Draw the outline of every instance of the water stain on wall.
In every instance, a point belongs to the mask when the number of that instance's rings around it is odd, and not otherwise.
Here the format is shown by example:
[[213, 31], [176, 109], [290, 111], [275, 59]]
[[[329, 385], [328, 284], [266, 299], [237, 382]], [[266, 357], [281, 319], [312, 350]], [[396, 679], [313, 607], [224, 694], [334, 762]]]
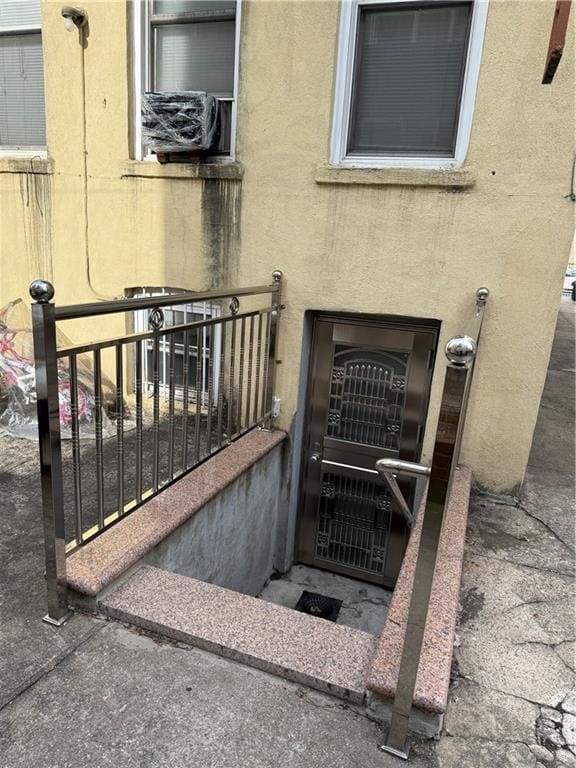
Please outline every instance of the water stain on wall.
[[207, 277], [207, 288], [212, 289], [235, 284], [238, 276], [240, 248], [241, 185], [237, 180], [223, 179], [204, 179], [202, 190], [202, 242], [203, 255]]

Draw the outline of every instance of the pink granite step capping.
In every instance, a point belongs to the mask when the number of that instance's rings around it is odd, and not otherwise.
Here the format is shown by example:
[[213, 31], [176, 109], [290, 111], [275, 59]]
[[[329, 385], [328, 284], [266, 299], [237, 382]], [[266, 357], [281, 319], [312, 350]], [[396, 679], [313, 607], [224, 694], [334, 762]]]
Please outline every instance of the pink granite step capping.
[[67, 583], [72, 589], [89, 596], [94, 596], [120, 576], [167, 536], [188, 519], [256, 462], [286, 438], [286, 433], [280, 430], [271, 432], [256, 429], [237, 440], [127, 516], [97, 538], [72, 554], [67, 560]]
[[366, 673], [374, 650], [375, 638], [368, 633], [321, 619], [211, 584], [144, 565], [116, 590], [98, 601], [100, 610], [110, 617], [232, 659], [356, 703], [364, 701]]
[[[455, 474], [451, 495], [447, 507], [439, 546], [427, 620], [413, 703], [416, 708], [434, 714], [443, 714], [446, 709], [456, 623], [458, 614], [460, 582], [465, 540], [471, 482], [471, 471], [466, 468], [459, 468]], [[367, 689], [386, 699], [393, 699], [395, 694], [419, 542], [423, 515], [419, 514], [417, 523], [412, 533], [391, 602], [385, 626], [376, 646], [376, 652], [367, 677]]]

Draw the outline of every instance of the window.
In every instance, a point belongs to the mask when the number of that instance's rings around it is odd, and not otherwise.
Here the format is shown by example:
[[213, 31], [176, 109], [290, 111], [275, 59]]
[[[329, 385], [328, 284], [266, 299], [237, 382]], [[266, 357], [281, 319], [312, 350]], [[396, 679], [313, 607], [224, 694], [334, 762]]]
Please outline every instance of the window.
[[234, 131], [236, 110], [239, 10], [238, 0], [141, 0], [135, 3], [136, 50], [139, 61], [135, 78], [136, 108], [136, 157], [142, 157], [140, 134], [140, 94], [149, 91], [158, 92], [188, 90], [204, 91], [218, 97], [220, 116], [220, 144], [216, 154], [230, 156], [234, 154]]
[[467, 153], [487, 8], [487, 0], [344, 0], [342, 8], [331, 159], [332, 164], [366, 167], [449, 167], [462, 164]]
[[[219, 360], [220, 352], [220, 325], [214, 325], [201, 328], [201, 344], [198, 345], [196, 330], [189, 332], [188, 363], [188, 384], [190, 385], [189, 398], [194, 403], [196, 399], [196, 375], [199, 345], [203, 359], [201, 389], [202, 404], [206, 404], [208, 397], [209, 354], [212, 349], [213, 360]], [[198, 321], [203, 321], [220, 316], [220, 307], [206, 302], [196, 303], [163, 308], [165, 327]], [[170, 338], [164, 334], [160, 336], [159, 351], [159, 372], [160, 394], [166, 400], [169, 395]], [[175, 355], [174, 364], [175, 396], [180, 399], [183, 393], [184, 379], [185, 335], [183, 330], [175, 334]], [[143, 391], [153, 394], [153, 340], [143, 341], [142, 360], [142, 373]], [[136, 333], [149, 331], [149, 310], [139, 310], [135, 312], [134, 324]], [[174, 293], [172, 289], [143, 289], [132, 295], [137, 296], [158, 296]], [[214, 365], [213, 376], [213, 393], [217, 397], [219, 369], [218, 365]]]
[[0, 5], [0, 152], [12, 154], [21, 151], [44, 149], [46, 143], [45, 131], [44, 91], [40, 7], [40, 0], [1, 0]]

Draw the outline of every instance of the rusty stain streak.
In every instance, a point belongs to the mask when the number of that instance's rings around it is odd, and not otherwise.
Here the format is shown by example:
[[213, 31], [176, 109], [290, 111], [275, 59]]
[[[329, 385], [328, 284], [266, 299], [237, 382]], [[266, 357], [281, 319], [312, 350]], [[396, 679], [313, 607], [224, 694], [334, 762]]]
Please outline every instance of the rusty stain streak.
[[52, 236], [51, 232], [52, 218], [52, 176], [29, 172], [19, 175], [20, 196], [24, 205], [23, 216], [23, 224], [25, 248], [30, 260], [31, 276], [51, 280], [53, 279], [52, 251]]
[[542, 84], [551, 84], [563, 53], [565, 45], [568, 22], [571, 8], [571, 0], [557, 0], [555, 9], [545, 67]]

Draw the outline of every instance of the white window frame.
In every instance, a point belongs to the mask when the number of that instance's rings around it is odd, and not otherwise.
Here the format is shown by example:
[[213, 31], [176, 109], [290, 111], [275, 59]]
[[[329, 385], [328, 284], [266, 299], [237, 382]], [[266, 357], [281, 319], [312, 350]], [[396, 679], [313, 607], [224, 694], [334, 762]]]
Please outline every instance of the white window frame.
[[[168, 334], [162, 334], [159, 343], [159, 391], [164, 400], [169, 398], [169, 366], [170, 338]], [[166, 307], [165, 310], [184, 311], [185, 322], [188, 322], [188, 315], [197, 314], [202, 315], [204, 320], [219, 317], [221, 313], [219, 307], [208, 302], [195, 302], [188, 304], [182, 304]], [[220, 367], [216, 362], [220, 360], [221, 350], [221, 324], [217, 323], [212, 326], [212, 353], [215, 363], [213, 367], [213, 397], [217, 398], [218, 394]], [[152, 340], [142, 342], [144, 348], [142, 358], [142, 379], [143, 391], [149, 395], [153, 395], [153, 379], [152, 372], [149, 367], [147, 353], [152, 347]], [[208, 401], [208, 390], [207, 386], [209, 351], [206, 328], [203, 331], [202, 354], [204, 361], [204, 379], [202, 383], [201, 404], [206, 405]], [[136, 333], [144, 333], [149, 331], [149, 309], [134, 311], [134, 329]], [[149, 297], [169, 295], [175, 291], [167, 289], [144, 289], [132, 295], [136, 297]], [[189, 396], [189, 402], [196, 403], [196, 390], [194, 385], [190, 385]], [[175, 399], [183, 399], [183, 387], [175, 386]], [[184, 356], [184, 347], [175, 344], [175, 354]]]
[[[0, 144], [0, 157], [23, 158], [27, 158], [38, 157], [44, 160], [47, 156], [47, 145], [24, 145], [20, 146], [12, 145], [4, 145]], [[29, 24], [20, 24], [22, 25], [0, 26], [0, 36], [19, 34], [26, 35], [27, 33], [34, 34], [40, 34], [42, 37], [42, 30], [41, 25]]]
[[488, 0], [474, 0], [462, 93], [458, 119], [457, 136], [454, 155], [449, 157], [381, 155], [348, 155], [347, 150], [352, 101], [352, 91], [354, 76], [356, 42], [359, 16], [361, 7], [375, 5], [384, 6], [390, 4], [417, 4], [419, 0], [343, 0], [341, 6], [339, 41], [338, 46], [330, 159], [331, 165], [360, 168], [427, 168], [446, 169], [463, 166], [469, 145], [488, 8]]
[[[150, 76], [150, 47], [151, 43], [150, 26], [150, 12], [152, 0], [133, 0], [132, 4], [133, 46], [133, 111], [132, 115], [133, 125], [133, 136], [132, 159], [158, 162], [156, 155], [146, 150], [142, 141], [141, 106], [141, 94], [149, 90]], [[240, 46], [240, 33], [242, 4], [241, 0], [235, 0], [236, 9], [235, 24], [235, 57], [231, 119], [230, 153], [226, 155], [219, 155], [208, 158], [210, 162], [220, 163], [234, 161], [236, 157], [236, 136]]]

